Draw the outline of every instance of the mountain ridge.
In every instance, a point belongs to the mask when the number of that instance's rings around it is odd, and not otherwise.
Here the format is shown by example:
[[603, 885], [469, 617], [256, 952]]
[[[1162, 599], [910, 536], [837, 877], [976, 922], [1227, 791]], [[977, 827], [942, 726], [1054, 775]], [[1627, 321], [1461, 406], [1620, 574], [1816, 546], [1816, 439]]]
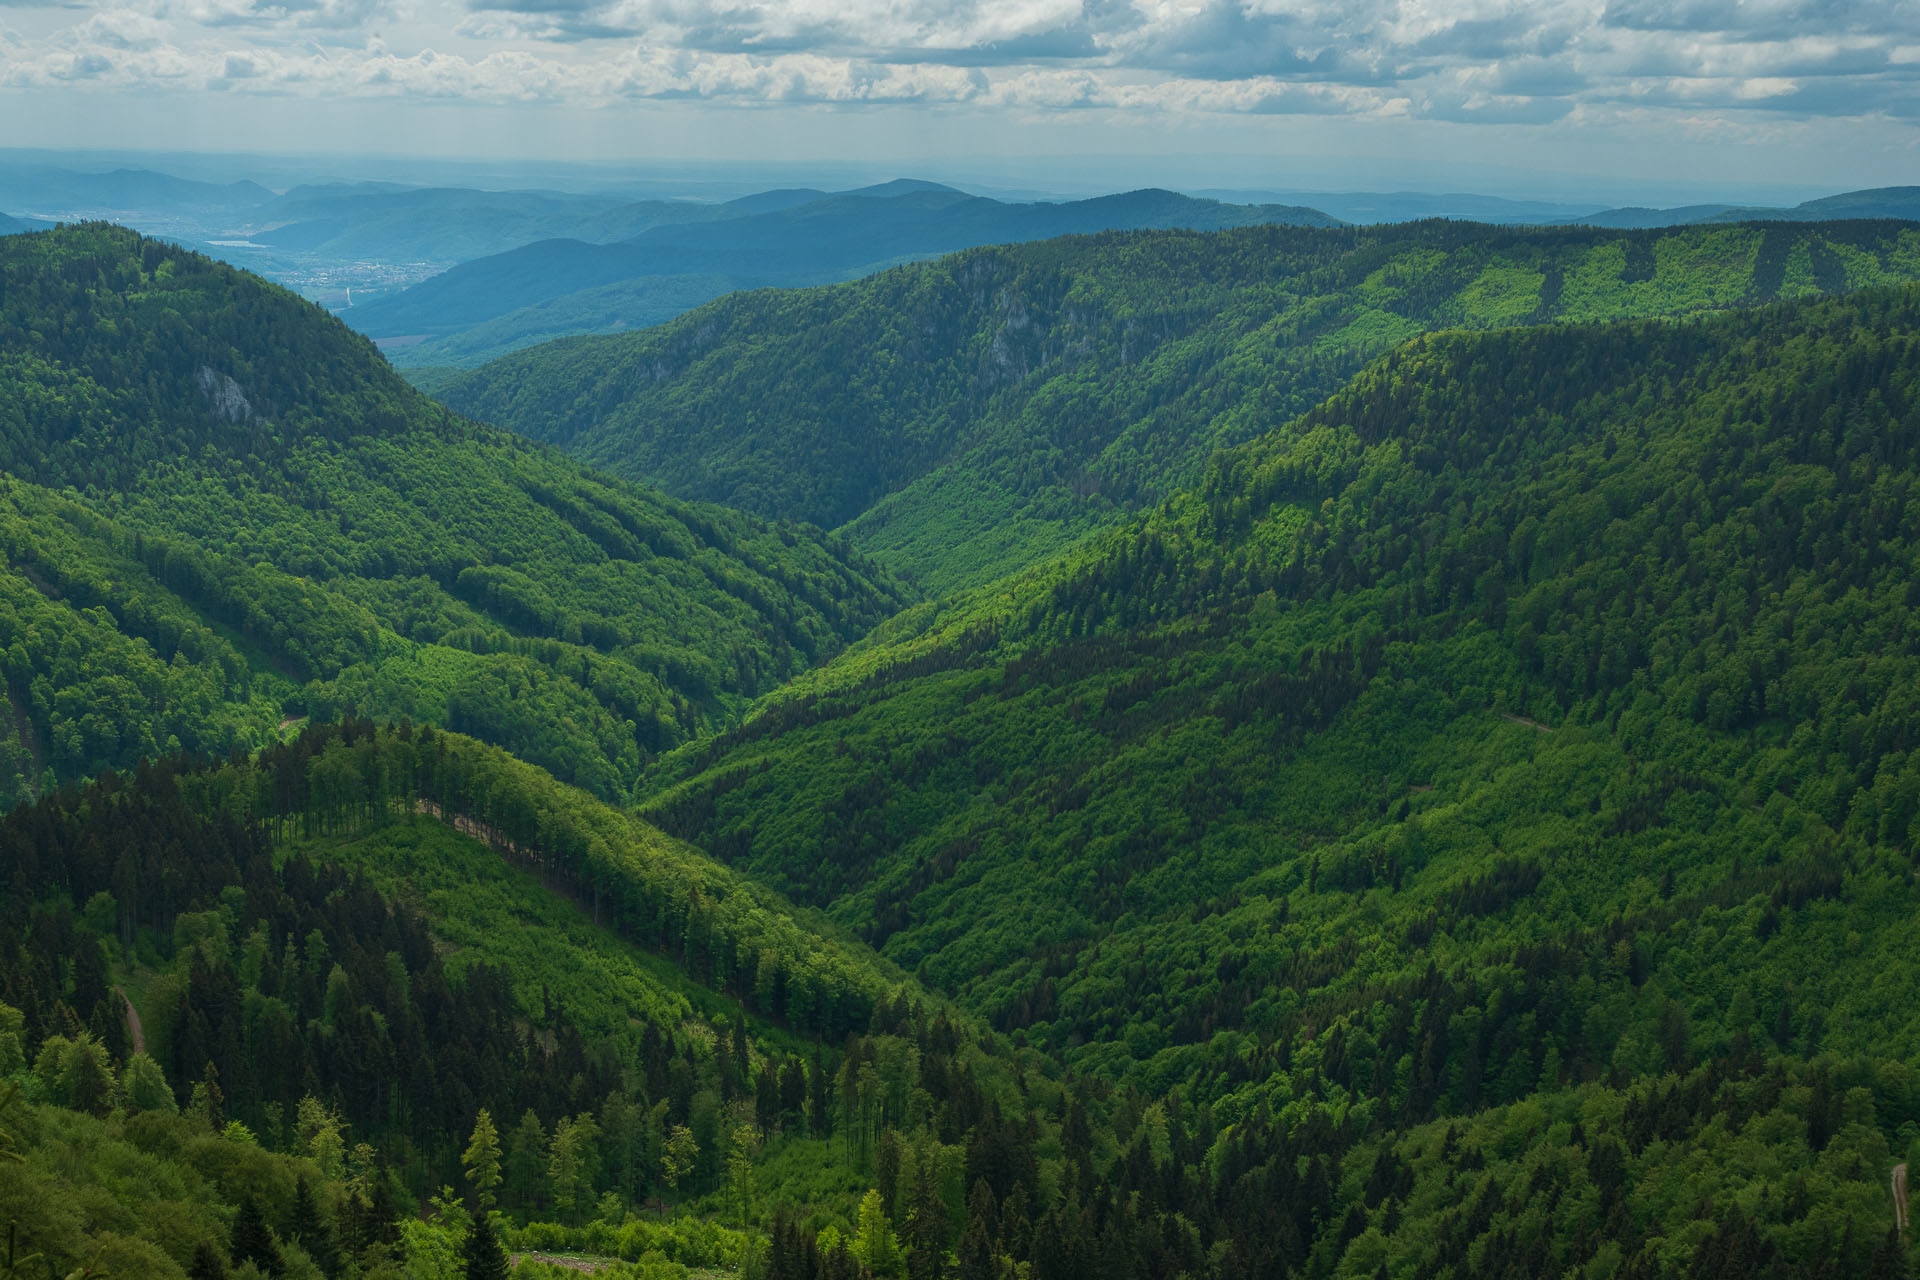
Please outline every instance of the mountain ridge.
[[[92, 224], [0, 240], [0, 380], [11, 392], [0, 414], [0, 464], [8, 473], [8, 587], [16, 632], [34, 639], [11, 658], [7, 788], [15, 797], [167, 749], [168, 737], [217, 753], [265, 744], [288, 713], [405, 715], [503, 741], [604, 796], [623, 793], [646, 755], [850, 639], [896, 605], [899, 590], [816, 533], [628, 488], [516, 437], [456, 418], [412, 391], [358, 334], [273, 286], [129, 232]], [[84, 658], [86, 648], [109, 653], [140, 682], [114, 724], [84, 713], [116, 678]], [[170, 702], [184, 729], [149, 735]]]
[[[928, 183], [896, 183], [868, 191], [843, 193], [712, 222], [667, 224], [613, 244], [547, 241], [457, 266], [440, 276], [359, 310], [352, 318], [356, 326], [377, 337], [425, 335], [443, 337], [530, 307], [560, 307], [567, 296], [637, 278], [708, 276], [727, 281], [730, 289], [820, 283], [857, 276], [899, 260], [929, 256], [985, 243], [1037, 239], [1112, 226], [1239, 225], [1274, 220], [1323, 224], [1332, 221], [1312, 210], [1282, 207], [1234, 207], [1150, 189], [1062, 204], [1011, 205]], [[406, 351], [409, 363], [433, 363], [430, 348]]]
[[1691, 312], [1790, 295], [1909, 279], [1920, 273], [1920, 230], [1898, 223], [1779, 224], [1637, 232], [1486, 227], [1437, 221], [1375, 228], [1247, 228], [1211, 233], [1133, 231], [976, 250], [813, 291], [735, 294], [653, 330], [537, 346], [436, 386], [436, 395], [463, 412], [562, 446], [608, 470], [691, 496], [839, 528], [859, 547], [935, 594], [987, 581], [1050, 553], [1195, 479], [1212, 449], [1237, 444], [1310, 407], [1377, 355], [1424, 330]]

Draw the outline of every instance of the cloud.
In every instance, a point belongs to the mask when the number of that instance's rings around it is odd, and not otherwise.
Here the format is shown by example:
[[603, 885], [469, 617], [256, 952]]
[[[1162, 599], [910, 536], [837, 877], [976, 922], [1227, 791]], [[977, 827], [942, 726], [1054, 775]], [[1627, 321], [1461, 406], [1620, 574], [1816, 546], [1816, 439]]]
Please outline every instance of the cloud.
[[[1515, 125], [1598, 120], [1622, 112], [1667, 112], [1690, 129], [1707, 117], [1916, 119], [1920, 107], [1920, 4], [1909, 0], [140, 0], [96, 11], [61, 33], [15, 40], [0, 66], [10, 85], [86, 82], [122, 88], [199, 82], [224, 92], [603, 104], [646, 99], [833, 106], [966, 104], [1031, 112], [1105, 112], [1141, 115], [1336, 115]], [[392, 48], [367, 34], [420, 2], [463, 6], [440, 30], [454, 48]]]
[[168, 32], [167, 25], [148, 15], [129, 9], [112, 9], [97, 11], [73, 32], [78, 43], [127, 51], [156, 49], [164, 43]]
[[376, 20], [393, 16], [396, 8], [392, 0], [186, 0], [178, 6], [178, 14], [200, 25], [210, 27], [266, 27], [289, 26], [337, 31], [357, 30]]

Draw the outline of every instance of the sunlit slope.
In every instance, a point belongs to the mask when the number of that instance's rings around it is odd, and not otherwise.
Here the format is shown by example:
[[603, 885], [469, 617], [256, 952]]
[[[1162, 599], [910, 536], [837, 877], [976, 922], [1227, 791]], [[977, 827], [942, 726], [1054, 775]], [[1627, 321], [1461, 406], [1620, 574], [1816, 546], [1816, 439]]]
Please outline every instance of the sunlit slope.
[[1158, 1087], [1182, 1083], [1206, 1096], [1278, 1073], [1309, 1090], [1333, 1028], [1392, 1021], [1395, 1046], [1344, 1087], [1401, 1094], [1413, 1026], [1388, 1015], [1415, 985], [1442, 1009], [1477, 1008], [1482, 1047], [1501, 1041], [1506, 1083], [1430, 1078], [1456, 1105], [1525, 1095], [1547, 1070], [1569, 1078], [1660, 1069], [1663, 1019], [1677, 1006], [1701, 1046], [1735, 1035], [1731, 992], [1775, 1013], [1779, 1051], [1911, 1052], [1920, 1023], [1876, 993], [1920, 965], [1904, 927], [1920, 776], [1908, 762], [1920, 682], [1909, 626], [1917, 554], [1908, 502], [1920, 475], [1920, 294], [1905, 289], [1703, 320], [1431, 335], [1378, 362], [1322, 407], [1218, 459], [1199, 488], [1046, 567], [903, 618], [717, 739], [667, 756], [650, 778], [644, 814], [843, 920], [912, 972], [1073, 1061]]
[[729, 718], [744, 702], [837, 648], [896, 607], [897, 587], [818, 532], [665, 497], [596, 474], [550, 450], [455, 417], [408, 387], [365, 342], [315, 307], [255, 278], [114, 228], [87, 225], [0, 241], [0, 467], [6, 471], [8, 688], [15, 759], [4, 789], [93, 774], [173, 745], [217, 752], [257, 742], [284, 717], [352, 710], [457, 726], [507, 746], [606, 796], [623, 794], [647, 754]]
[[1503, 228], [1437, 221], [1371, 228], [1254, 227], [1208, 234], [1172, 231], [1101, 235], [971, 251], [826, 289], [734, 295], [645, 333], [557, 342], [512, 355], [438, 389], [446, 403], [673, 493], [842, 529], [856, 545], [937, 595], [1014, 571], [1195, 481], [1212, 451], [1260, 436], [1322, 400], [1373, 358], [1425, 330], [1678, 315], [1920, 277], [1920, 229], [1904, 223], [1781, 224], [1626, 231]]

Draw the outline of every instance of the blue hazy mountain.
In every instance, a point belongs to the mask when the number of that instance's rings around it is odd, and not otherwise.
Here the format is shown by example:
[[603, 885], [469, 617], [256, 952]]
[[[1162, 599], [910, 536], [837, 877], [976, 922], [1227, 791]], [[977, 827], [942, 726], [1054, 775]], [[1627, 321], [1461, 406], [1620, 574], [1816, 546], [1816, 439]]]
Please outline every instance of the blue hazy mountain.
[[67, 220], [137, 211], [153, 217], [217, 214], [224, 217], [258, 207], [273, 199], [273, 192], [255, 182], [209, 183], [144, 169], [118, 168], [99, 173], [35, 163], [0, 163], [0, 207], [48, 219]]
[[987, 244], [1022, 242], [1098, 231], [1178, 228], [1206, 230], [1261, 224], [1332, 226], [1337, 220], [1317, 210], [1296, 206], [1231, 204], [1152, 189], [1063, 203], [1007, 203], [927, 182], [902, 181], [803, 200], [807, 192], [770, 192], [738, 203], [757, 210], [740, 216], [663, 224], [611, 245], [574, 238], [548, 240], [470, 262], [352, 313], [348, 321], [375, 338], [426, 337], [437, 341], [391, 351], [400, 362], [476, 364], [520, 345], [567, 334], [639, 327], [660, 322], [727, 291], [766, 286], [804, 286], [851, 279], [891, 265]]
[[1680, 225], [1753, 221], [1920, 220], [1920, 187], [1909, 186], [1859, 190], [1806, 201], [1791, 207], [1706, 204], [1664, 209], [1629, 207], [1603, 211], [1569, 221], [1610, 228], [1643, 228]]

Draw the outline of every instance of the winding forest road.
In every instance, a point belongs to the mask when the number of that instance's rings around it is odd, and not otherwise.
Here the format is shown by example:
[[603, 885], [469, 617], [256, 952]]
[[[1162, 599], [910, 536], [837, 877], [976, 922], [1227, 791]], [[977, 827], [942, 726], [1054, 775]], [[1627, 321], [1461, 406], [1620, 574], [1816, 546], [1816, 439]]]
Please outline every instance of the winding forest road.
[[133, 1053], [144, 1053], [146, 1048], [143, 1025], [139, 1013], [123, 988], [116, 986], [113, 990], [121, 996], [124, 1004], [127, 1027]]

